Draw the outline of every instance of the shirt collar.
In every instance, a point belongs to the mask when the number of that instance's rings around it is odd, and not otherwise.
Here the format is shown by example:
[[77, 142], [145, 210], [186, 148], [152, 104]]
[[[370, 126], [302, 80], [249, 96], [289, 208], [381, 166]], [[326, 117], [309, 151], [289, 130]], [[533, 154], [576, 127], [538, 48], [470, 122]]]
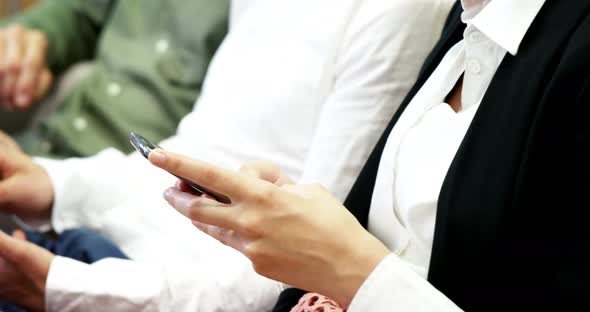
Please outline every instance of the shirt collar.
[[461, 0], [464, 10], [462, 17], [463, 22], [472, 25], [511, 54], [516, 55], [525, 35], [544, 4], [546, 0]]

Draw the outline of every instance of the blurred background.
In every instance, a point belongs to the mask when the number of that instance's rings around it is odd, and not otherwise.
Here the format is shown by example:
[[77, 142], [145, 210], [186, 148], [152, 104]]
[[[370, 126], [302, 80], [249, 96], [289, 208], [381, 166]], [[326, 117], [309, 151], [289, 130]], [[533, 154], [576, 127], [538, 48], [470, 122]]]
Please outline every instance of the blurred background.
[[0, 18], [5, 17], [25, 9], [37, 1], [38, 0], [0, 0]]
[[[4, 18], [22, 11], [26, 9], [35, 3], [42, 0], [0, 0], [0, 21]], [[5, 131], [12, 132], [18, 130], [15, 125], [22, 124], [21, 120], [25, 120], [30, 113], [26, 112], [18, 112], [10, 114], [4, 114], [0, 119], [0, 124], [2, 124]]]

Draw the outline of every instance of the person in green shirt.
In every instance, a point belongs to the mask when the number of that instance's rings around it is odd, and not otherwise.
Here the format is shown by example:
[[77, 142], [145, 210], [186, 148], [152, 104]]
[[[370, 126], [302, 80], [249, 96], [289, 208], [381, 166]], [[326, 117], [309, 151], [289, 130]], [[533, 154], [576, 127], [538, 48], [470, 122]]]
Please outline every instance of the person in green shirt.
[[22, 147], [28, 154], [57, 158], [90, 156], [107, 147], [114, 147], [126, 152], [132, 151], [128, 141], [129, 131], [135, 131], [159, 141], [173, 134], [180, 119], [190, 112], [199, 93], [210, 61], [228, 29], [229, 0], [169, 0], [165, 1], [149, 0], [45, 0], [23, 14], [0, 23], [0, 130], [7, 119], [13, 119], [14, 114], [8, 111], [31, 109], [51, 92], [53, 77], [58, 77], [74, 64], [91, 60], [93, 69], [58, 104], [58, 108], [16, 138]]

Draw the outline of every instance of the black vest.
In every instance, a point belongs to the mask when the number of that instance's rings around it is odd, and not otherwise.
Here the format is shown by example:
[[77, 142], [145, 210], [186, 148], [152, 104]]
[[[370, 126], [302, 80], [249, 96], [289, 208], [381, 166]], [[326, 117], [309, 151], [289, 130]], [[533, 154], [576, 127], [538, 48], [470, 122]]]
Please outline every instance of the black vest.
[[[590, 219], [586, 217], [590, 208], [590, 0], [547, 0], [525, 37], [516, 56], [507, 54], [485, 94], [475, 117], [450, 167], [439, 197], [434, 241], [428, 279], [430, 283], [463, 309], [469, 311], [488, 311], [529, 310], [545, 308], [590, 307], [586, 294], [590, 287]], [[366, 226], [379, 162], [389, 134], [405, 108], [451, 47], [461, 40], [465, 26], [460, 20], [461, 8], [458, 2], [451, 12], [441, 39], [427, 60], [417, 82], [383, 134], [345, 202], [345, 206]]]

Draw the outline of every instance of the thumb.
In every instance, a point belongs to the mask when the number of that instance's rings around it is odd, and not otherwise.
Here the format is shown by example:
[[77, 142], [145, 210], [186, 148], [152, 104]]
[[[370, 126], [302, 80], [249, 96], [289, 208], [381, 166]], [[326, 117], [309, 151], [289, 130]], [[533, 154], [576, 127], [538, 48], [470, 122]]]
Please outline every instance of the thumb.
[[281, 171], [280, 168], [273, 163], [269, 161], [253, 161], [242, 166], [239, 171], [244, 174], [252, 177], [264, 180], [268, 182], [274, 183], [279, 179]]
[[4, 132], [0, 130], [0, 145], [6, 145], [12, 147], [18, 147], [18, 146], [14, 140]]
[[14, 238], [21, 241], [26, 241], [26, 234], [21, 230], [15, 230], [14, 232], [13, 230], [12, 237]]
[[2, 231], [0, 231], [0, 257], [11, 264], [14, 265], [18, 264], [24, 260], [26, 241], [20, 241], [16, 238], [12, 237], [8, 235]]
[[18, 230], [14, 238], [0, 231], [0, 258], [1, 258], [25, 274], [36, 277], [39, 276], [47, 276], [53, 255], [48, 251], [27, 241], [20, 238], [19, 236], [25, 233], [18, 234]]
[[19, 202], [19, 198], [22, 197], [23, 184], [22, 177], [17, 176], [13, 176], [5, 180], [0, 180], [0, 211], [7, 213], [16, 213], [13, 210], [17, 209], [17, 205], [15, 204]]
[[14, 170], [15, 164], [14, 156], [10, 147], [3, 143], [0, 138], [0, 180], [5, 179], [12, 174]]
[[246, 164], [241, 167], [239, 171], [243, 174], [263, 180], [280, 186], [284, 184], [290, 184], [289, 179], [285, 178], [280, 168], [274, 163], [270, 161], [255, 161]]

